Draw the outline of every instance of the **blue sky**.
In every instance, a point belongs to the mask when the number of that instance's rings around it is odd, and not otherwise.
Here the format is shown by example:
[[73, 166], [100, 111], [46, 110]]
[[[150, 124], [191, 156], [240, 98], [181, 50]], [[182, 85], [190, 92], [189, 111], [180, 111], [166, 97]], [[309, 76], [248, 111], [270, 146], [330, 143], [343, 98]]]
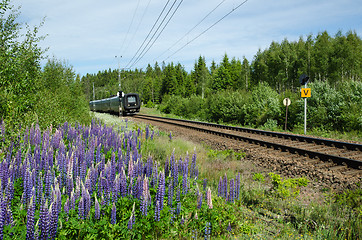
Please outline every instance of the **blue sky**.
[[[249, 0], [227, 17], [176, 54], [172, 54], [204, 31], [243, 1], [231, 0], [206, 0], [190, 1], [184, 0], [175, 14], [158, 39], [146, 54], [132, 68], [145, 68], [149, 62], [153, 66], [155, 61], [181, 63], [187, 71], [191, 70], [195, 62], [200, 55], [205, 57], [208, 67], [213, 59], [218, 64], [226, 52], [230, 58], [235, 57], [241, 59], [245, 56], [250, 62], [258, 49], [266, 49], [273, 40], [279, 42], [286, 38], [290, 41], [298, 40], [300, 36], [315, 35], [326, 30], [332, 37], [340, 29], [344, 35], [347, 31], [354, 30], [362, 38], [362, 0]], [[39, 45], [44, 48], [49, 48], [47, 55], [61, 60], [65, 60], [74, 67], [75, 72], [80, 74], [93, 73], [107, 69], [125, 68], [145, 39], [167, 1], [155, 0], [48, 0], [13, 0], [12, 5], [21, 6], [21, 21], [27, 23], [31, 26], [38, 25], [45, 16], [45, 22], [40, 31], [40, 35], [47, 35], [46, 39]], [[221, 2], [220, 6], [196, 28], [176, 45], [174, 44], [182, 37]], [[177, 0], [175, 7], [181, 1]], [[175, 1], [171, 0], [170, 5]]]

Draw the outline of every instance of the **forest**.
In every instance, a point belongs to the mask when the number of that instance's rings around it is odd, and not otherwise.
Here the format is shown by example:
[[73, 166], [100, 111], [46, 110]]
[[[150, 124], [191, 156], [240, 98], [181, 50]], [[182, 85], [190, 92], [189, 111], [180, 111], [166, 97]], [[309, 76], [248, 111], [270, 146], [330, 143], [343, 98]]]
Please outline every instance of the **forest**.
[[333, 36], [325, 31], [316, 36], [308, 35], [305, 39], [302, 35], [298, 41], [289, 41], [285, 38], [281, 43], [272, 42], [268, 48], [257, 52], [250, 63], [244, 56], [240, 59], [235, 57], [231, 58], [225, 53], [220, 64], [213, 61], [208, 67], [205, 57], [199, 56], [191, 72], [187, 72], [181, 63], [157, 63], [144, 69], [127, 70], [123, 69], [110, 69], [83, 76], [81, 80], [83, 90], [89, 100], [93, 100], [93, 83], [94, 87], [95, 99], [105, 98], [115, 94], [119, 87], [125, 92], [136, 92], [140, 94], [145, 105], [151, 107], [157, 105], [161, 111], [185, 117], [218, 122], [231, 122], [256, 127], [266, 125], [283, 125], [285, 111], [281, 101], [286, 97], [292, 98], [290, 121], [290, 128], [298, 127], [302, 123], [303, 101], [300, 97], [300, 87], [299, 78], [301, 74], [307, 74], [310, 78], [310, 85], [313, 93], [310, 101], [311, 128], [322, 128], [326, 130], [354, 131], [362, 129], [362, 86], [361, 82], [362, 70], [362, 40], [355, 32], [349, 31], [344, 34], [340, 31]]

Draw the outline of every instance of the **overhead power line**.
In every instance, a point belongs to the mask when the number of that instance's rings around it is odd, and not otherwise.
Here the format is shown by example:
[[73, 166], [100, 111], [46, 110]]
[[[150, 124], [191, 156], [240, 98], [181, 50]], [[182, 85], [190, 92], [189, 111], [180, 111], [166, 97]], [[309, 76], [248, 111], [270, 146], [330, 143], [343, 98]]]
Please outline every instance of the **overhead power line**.
[[170, 47], [166, 50], [160, 55], [154, 59], [154, 61], [162, 56], [176, 45], [181, 41], [188, 35], [197, 27], [208, 17], [219, 7], [227, 0], [222, 0], [219, 4], [206, 15], [192, 28], [184, 35]]
[[[149, 50], [154, 44], [170, 21], [180, 6], [183, 1], [183, 0], [180, 1], [176, 8], [173, 12], [160, 32], [158, 32], [164, 22], [165, 22], [171, 11], [174, 7], [177, 1], [178, 0], [175, 0], [171, 6], [168, 10], [166, 14], [163, 18], [161, 22], [151, 37], [148, 41], [146, 45], [147, 46], [144, 46], [142, 51], [138, 55], [135, 60], [133, 60], [139, 51], [138, 50], [137, 53], [135, 55], [127, 65], [126, 67], [132, 68], [130, 67], [132, 67], [142, 59], [143, 57]], [[155, 37], [157, 33], [158, 33], [157, 37], [155, 39]], [[149, 35], [148, 35], [145, 40], [147, 39]], [[139, 50], [142, 48], [140, 46]], [[162, 13], [164, 11], [163, 9]], [[151, 28], [151, 30], [150, 33], [152, 30]], [[154, 40], [153, 42], [151, 41]], [[143, 46], [144, 42], [142, 45]], [[151, 46], [150, 44], [151, 42]]]
[[173, 56], [184, 48], [189, 44], [194, 41], [209, 30], [217, 24], [228, 16], [233, 12], [246, 3], [249, 0], [246, 0], [244, 1], [234, 8], [229, 12], [213, 24], [205, 30], [191, 40], [189, 41], [177, 50], [172, 54], [169, 56], [164, 60], [162, 61], [165, 61], [171, 57]]
[[164, 7], [163, 8], [157, 19], [153, 25], [151, 29], [141, 45], [138, 49], [135, 54], [126, 66], [127, 69], [128, 66], [133, 60], [137, 55], [147, 40], [149, 36], [152, 32], [162, 15], [170, 1], [171, 0], [168, 0]]
[[170, 21], [171, 20], [178, 9], [183, 1], [184, 0], [181, 0], [177, 7], [174, 11], [171, 16], [168, 20], [167, 22], [157, 36], [152, 43], [139, 59], [133, 64], [132, 65], [131, 67], [138, 63], [150, 49], [154, 44], [160, 36]]

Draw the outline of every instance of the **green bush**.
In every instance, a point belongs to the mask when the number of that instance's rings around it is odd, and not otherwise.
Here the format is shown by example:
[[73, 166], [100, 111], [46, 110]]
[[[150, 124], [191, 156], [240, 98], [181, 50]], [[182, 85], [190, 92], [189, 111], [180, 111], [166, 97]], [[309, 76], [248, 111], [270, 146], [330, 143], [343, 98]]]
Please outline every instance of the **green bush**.
[[280, 112], [279, 94], [275, 91], [266, 83], [261, 82], [257, 86], [252, 89], [252, 95], [251, 99], [246, 107], [246, 119], [245, 123], [248, 125], [260, 126], [266, 123], [268, 119], [278, 119]]
[[246, 116], [246, 112], [245, 109], [249, 99], [249, 93], [245, 91], [236, 91], [224, 90], [226, 91], [221, 91], [209, 96], [207, 99], [206, 107], [207, 107], [206, 111], [208, 120], [215, 122], [228, 122], [239, 123], [244, 124]]
[[203, 99], [199, 96], [192, 96], [188, 98], [183, 98], [180, 96], [171, 95], [167, 95], [164, 99], [161, 105], [158, 107], [160, 111], [166, 113], [170, 113], [187, 118], [200, 118], [200, 116], [204, 116], [204, 110], [205, 100]]

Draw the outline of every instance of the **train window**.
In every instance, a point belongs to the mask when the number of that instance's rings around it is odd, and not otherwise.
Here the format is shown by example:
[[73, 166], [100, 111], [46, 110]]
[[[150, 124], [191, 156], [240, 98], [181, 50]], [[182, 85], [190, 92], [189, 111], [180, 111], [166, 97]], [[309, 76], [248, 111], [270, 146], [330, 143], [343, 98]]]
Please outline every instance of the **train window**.
[[136, 97], [134, 96], [128, 96], [127, 100], [129, 104], [130, 103], [135, 103], [136, 101]]

